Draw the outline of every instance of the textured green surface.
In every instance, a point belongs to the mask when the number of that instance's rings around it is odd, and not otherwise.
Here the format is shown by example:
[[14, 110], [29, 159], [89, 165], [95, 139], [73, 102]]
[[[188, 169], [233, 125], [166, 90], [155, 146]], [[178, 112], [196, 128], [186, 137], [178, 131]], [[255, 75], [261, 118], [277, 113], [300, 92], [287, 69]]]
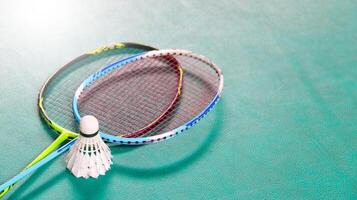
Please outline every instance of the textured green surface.
[[225, 88], [223, 99], [209, 116], [187, 134], [166, 142], [148, 146], [113, 148], [114, 166], [107, 176], [94, 180], [75, 179], [66, 169], [63, 156], [50, 163], [17, 186], [5, 197], [12, 199], [234, 199], [357, 199], [357, 179], [357, 3], [353, 1], [220, 1], [192, 1], [186, 0], [174, 2], [164, 1], [59, 1], [55, 4], [48, 1], [18, 1], [2, 0], [0, 4], [0, 123], [2, 127], [0, 133], [0, 181], [17, 172], [54, 139], [53, 135], [39, 119], [36, 108], [36, 97], [38, 90], [47, 77], [63, 64], [86, 51], [118, 41], [136, 41], [163, 48], [184, 48], [206, 55], [220, 65], [225, 76]]

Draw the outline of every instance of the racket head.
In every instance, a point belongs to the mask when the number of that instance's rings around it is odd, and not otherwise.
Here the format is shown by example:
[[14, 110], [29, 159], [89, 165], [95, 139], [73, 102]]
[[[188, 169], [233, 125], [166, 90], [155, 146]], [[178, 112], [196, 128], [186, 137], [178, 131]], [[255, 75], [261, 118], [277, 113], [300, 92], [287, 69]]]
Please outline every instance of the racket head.
[[[118, 135], [118, 132], [110, 133], [106, 130], [101, 130], [100, 134], [105, 141], [122, 144], [131, 145], [147, 144], [165, 140], [171, 138], [196, 124], [201, 119], [210, 111], [218, 101], [223, 91], [223, 76], [220, 69], [214, 63], [204, 56], [198, 55], [188, 51], [182, 50], [160, 50], [158, 51], [151, 51], [147, 53], [140, 54], [121, 60], [106, 67], [88, 77], [78, 88], [73, 99], [73, 112], [77, 121], [80, 121], [82, 115], [88, 114], [85, 109], [81, 109], [81, 99], [87, 97], [82, 93], [92, 84], [111, 73], [113, 70], [129, 68], [134, 66], [145, 67], [154, 65], [152, 60], [165, 58], [169, 57], [174, 59], [179, 64], [183, 71], [182, 91], [178, 100], [162, 120], [151, 129], [135, 138]], [[110, 117], [99, 118], [94, 114], [98, 119], [101, 125], [107, 123], [103, 120], [111, 120]], [[135, 126], [135, 119], [127, 126]], [[101, 110], [100, 105], [94, 109], [99, 109], [99, 112], [107, 113]], [[97, 101], [90, 106], [96, 106]], [[141, 93], [137, 94], [133, 95], [146, 95]], [[147, 63], [139, 61], [148, 61]], [[120, 99], [120, 96], [115, 97]], [[134, 108], [136, 106], [130, 105]]]
[[72, 99], [75, 91], [82, 81], [101, 67], [106, 66], [117, 60], [140, 53], [156, 49], [149, 46], [136, 43], [125, 42], [123, 43], [117, 43], [109, 46], [101, 47], [80, 56], [71, 61], [59, 69], [50, 77], [46, 81], [41, 88], [38, 95], [38, 108], [40, 115], [49, 127], [59, 134], [66, 134], [70, 138], [74, 138], [78, 136], [78, 126], [73, 116], [71, 107], [72, 103]]

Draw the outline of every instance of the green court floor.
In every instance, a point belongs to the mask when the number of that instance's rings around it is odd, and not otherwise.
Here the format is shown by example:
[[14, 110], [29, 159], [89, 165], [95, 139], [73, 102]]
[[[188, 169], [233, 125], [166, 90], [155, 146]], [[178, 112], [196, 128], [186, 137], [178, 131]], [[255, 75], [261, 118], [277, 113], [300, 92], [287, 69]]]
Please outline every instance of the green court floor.
[[139, 42], [161, 48], [174, 48], [187, 49], [205, 55], [213, 60], [222, 68], [225, 79], [224, 96], [212, 113], [185, 134], [162, 143], [138, 147], [112, 147], [114, 165], [106, 176], [89, 180], [77, 179], [66, 170], [64, 156], [57, 158], [17, 185], [4, 199], [153, 199], [178, 199], [357, 199], [357, 1], [318, 0], [314, 1], [240, 1], [236, 0], [208, 1], [183, 0], [179, 1], [152, 0], [110, 1], [89, 0], [36, 1], [1, 0], [0, 8], [0, 182], [17, 173], [56, 137], [42, 122], [37, 113], [36, 99], [39, 88], [56, 69], [81, 54], [97, 47], [121, 41]]

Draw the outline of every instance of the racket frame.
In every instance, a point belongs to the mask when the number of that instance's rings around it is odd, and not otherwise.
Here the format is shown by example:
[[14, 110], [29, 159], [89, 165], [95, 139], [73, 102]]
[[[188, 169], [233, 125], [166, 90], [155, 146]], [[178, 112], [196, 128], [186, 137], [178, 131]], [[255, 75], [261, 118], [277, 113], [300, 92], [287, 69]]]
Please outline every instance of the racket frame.
[[224, 80], [223, 75], [219, 67], [207, 58], [201, 55], [195, 54], [189, 51], [183, 50], [171, 49], [166, 50], [156, 50], [145, 53], [138, 54], [121, 60], [113, 63], [108, 66], [101, 69], [84, 80], [81, 85], [77, 89], [73, 98], [73, 104], [72, 104], [74, 116], [78, 123], [81, 118], [78, 107], [78, 101], [79, 97], [84, 89], [86, 87], [99, 78], [103, 76], [116, 68], [120, 68], [130, 63], [132, 63], [140, 59], [150, 58], [154, 58], [158, 56], [169, 56], [182, 55], [191, 57], [199, 60], [205, 63], [211, 67], [217, 74], [219, 78], [219, 84], [217, 93], [210, 103], [210, 104], [205, 107], [205, 109], [191, 120], [179, 127], [173, 130], [160, 134], [146, 137], [130, 138], [110, 135], [110, 134], [100, 131], [99, 132], [101, 136], [104, 141], [112, 143], [116, 143], [124, 145], [140, 145], [159, 142], [173, 137], [181, 133], [195, 125], [199, 121], [206, 116], [209, 111], [211, 111], [214, 106], [219, 100], [222, 94], [223, 88], [223, 84]]

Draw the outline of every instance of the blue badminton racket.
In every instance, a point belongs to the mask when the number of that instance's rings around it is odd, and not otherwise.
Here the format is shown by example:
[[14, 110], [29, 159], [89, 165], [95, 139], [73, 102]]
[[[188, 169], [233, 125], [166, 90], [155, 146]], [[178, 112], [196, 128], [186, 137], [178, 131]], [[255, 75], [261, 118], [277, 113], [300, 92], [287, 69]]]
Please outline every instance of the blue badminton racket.
[[[81, 84], [77, 90], [73, 99], [73, 113], [78, 121], [82, 116], [90, 114], [98, 118], [101, 128], [100, 134], [104, 140], [112, 143], [130, 145], [139, 145], [162, 141], [173, 137], [193, 126], [209, 112], [219, 100], [223, 90], [223, 76], [219, 68], [207, 58], [184, 50], [160, 50], [137, 55], [114, 63], [104, 68], [92, 75]], [[0, 190], [23, 178], [67, 150], [73, 145], [75, 140], [72, 141], [49, 155], [42, 160], [0, 186]], [[183, 79], [177, 74], [182, 74], [183, 69]], [[137, 112], [129, 112], [132, 108]], [[165, 81], [164, 85], [159, 81]]]

